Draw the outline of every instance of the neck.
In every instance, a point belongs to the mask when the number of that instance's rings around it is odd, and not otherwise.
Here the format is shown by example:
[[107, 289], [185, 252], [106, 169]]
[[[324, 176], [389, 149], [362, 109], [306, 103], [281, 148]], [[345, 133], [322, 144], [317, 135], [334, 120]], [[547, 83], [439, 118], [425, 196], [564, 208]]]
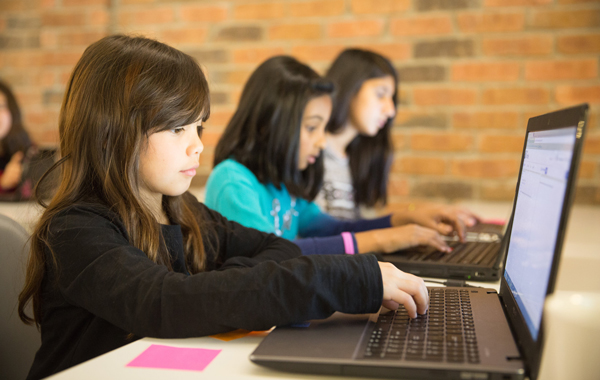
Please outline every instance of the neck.
[[327, 143], [329, 148], [337, 155], [341, 157], [347, 157], [346, 150], [347, 146], [351, 143], [358, 134], [358, 132], [350, 123], [346, 123], [343, 129], [339, 133], [335, 134], [327, 134]]

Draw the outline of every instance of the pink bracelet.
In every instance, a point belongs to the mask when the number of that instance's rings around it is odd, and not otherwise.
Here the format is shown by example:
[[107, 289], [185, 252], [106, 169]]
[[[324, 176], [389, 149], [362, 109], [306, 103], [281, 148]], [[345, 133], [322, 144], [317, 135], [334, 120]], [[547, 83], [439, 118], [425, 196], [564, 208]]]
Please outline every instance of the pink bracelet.
[[348, 232], [342, 232], [341, 234], [344, 244], [344, 249], [346, 254], [353, 255], [355, 254], [354, 248], [354, 244], [353, 240], [352, 233]]

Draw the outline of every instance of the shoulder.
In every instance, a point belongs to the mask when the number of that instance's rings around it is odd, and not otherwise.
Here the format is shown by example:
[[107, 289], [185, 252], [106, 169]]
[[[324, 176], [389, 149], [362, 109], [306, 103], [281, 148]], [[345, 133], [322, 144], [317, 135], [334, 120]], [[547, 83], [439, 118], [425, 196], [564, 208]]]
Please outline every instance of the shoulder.
[[58, 212], [52, 219], [50, 226], [51, 231], [55, 231], [71, 227], [79, 227], [84, 228], [91, 225], [113, 225], [120, 230], [123, 226], [122, 222], [118, 214], [113, 211], [108, 207], [99, 203], [82, 201], [69, 206]]
[[248, 188], [248, 187], [257, 188], [263, 185], [258, 180], [256, 176], [246, 167], [242, 164], [232, 159], [228, 159], [215, 166], [208, 179], [206, 186], [207, 197], [216, 192], [221, 191], [225, 188], [231, 186], [238, 187], [242, 186]]
[[237, 178], [241, 177], [256, 180], [256, 176], [244, 165], [232, 159], [228, 159], [216, 165], [211, 173], [211, 177], [215, 176], [228, 178], [232, 177]]

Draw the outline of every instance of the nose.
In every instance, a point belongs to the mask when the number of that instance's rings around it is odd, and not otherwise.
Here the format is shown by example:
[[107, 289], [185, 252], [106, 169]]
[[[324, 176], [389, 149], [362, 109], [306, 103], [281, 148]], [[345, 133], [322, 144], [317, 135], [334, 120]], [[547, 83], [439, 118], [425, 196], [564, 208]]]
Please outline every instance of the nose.
[[396, 113], [396, 107], [393, 98], [389, 97], [386, 102], [384, 111], [387, 117], [390, 118], [394, 117]]
[[198, 155], [198, 157], [203, 150], [204, 146], [199, 135], [196, 131], [193, 135], [190, 142], [188, 149], [188, 155]]
[[325, 149], [326, 145], [326, 135], [324, 131], [322, 131], [319, 136], [316, 142], [316, 146], [321, 150]]

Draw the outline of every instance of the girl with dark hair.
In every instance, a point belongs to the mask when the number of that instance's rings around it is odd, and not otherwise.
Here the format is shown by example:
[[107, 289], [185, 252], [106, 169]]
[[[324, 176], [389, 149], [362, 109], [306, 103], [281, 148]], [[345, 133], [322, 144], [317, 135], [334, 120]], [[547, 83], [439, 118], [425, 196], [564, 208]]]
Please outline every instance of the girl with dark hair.
[[[336, 311], [348, 313], [373, 313], [382, 305], [392, 308], [404, 303], [412, 317], [427, 310], [428, 296], [423, 281], [371, 256], [302, 256], [297, 246], [284, 239], [241, 226], [208, 209], [187, 192], [200, 161], [202, 124], [210, 114], [208, 85], [200, 67], [191, 57], [158, 41], [120, 35], [103, 38], [86, 49], [69, 79], [59, 118], [60, 157], [48, 173], [60, 168], [60, 185], [33, 232], [25, 286], [20, 294], [18, 309], [20, 319], [41, 328], [42, 343], [29, 374], [30, 379], [43, 378], [124, 345], [140, 337], [179, 338], [209, 335], [237, 329], [262, 330], [273, 326], [327, 317]], [[30, 301], [33, 305], [33, 316], [25, 312]]]
[[[325, 77], [334, 83], [336, 87], [331, 118], [327, 125], [327, 143], [323, 153], [325, 170], [323, 186], [315, 202], [328, 214], [344, 220], [356, 220], [361, 218], [361, 206], [368, 208], [386, 205], [388, 178], [392, 161], [393, 151], [391, 132], [398, 102], [397, 88], [399, 79], [396, 71], [389, 60], [381, 55], [371, 51], [359, 49], [346, 49], [334, 60]], [[469, 227], [478, 220], [471, 212], [463, 208], [422, 203], [418, 208], [418, 212], [431, 215], [442, 212], [454, 215]]]
[[26, 131], [23, 127], [21, 113], [15, 97], [10, 88], [0, 80], [0, 194], [13, 192], [21, 183], [23, 168], [23, 160], [32, 147], [32, 143]]
[[321, 212], [313, 200], [321, 187], [323, 172], [321, 152], [325, 143], [325, 128], [331, 112], [331, 96], [334, 89], [331, 82], [323, 79], [309, 67], [288, 56], [277, 56], [269, 59], [260, 65], [250, 77], [243, 90], [238, 107], [227, 126], [216, 147], [213, 170], [206, 185], [206, 205], [227, 217], [244, 225], [290, 239], [304, 238], [296, 241], [304, 254], [350, 254], [376, 251], [389, 252], [416, 245], [431, 245], [446, 252], [450, 249], [436, 230], [427, 227], [438, 227], [436, 218], [460, 227], [458, 221], [445, 214], [437, 214], [430, 218], [412, 213], [396, 214], [377, 219], [344, 223]]

